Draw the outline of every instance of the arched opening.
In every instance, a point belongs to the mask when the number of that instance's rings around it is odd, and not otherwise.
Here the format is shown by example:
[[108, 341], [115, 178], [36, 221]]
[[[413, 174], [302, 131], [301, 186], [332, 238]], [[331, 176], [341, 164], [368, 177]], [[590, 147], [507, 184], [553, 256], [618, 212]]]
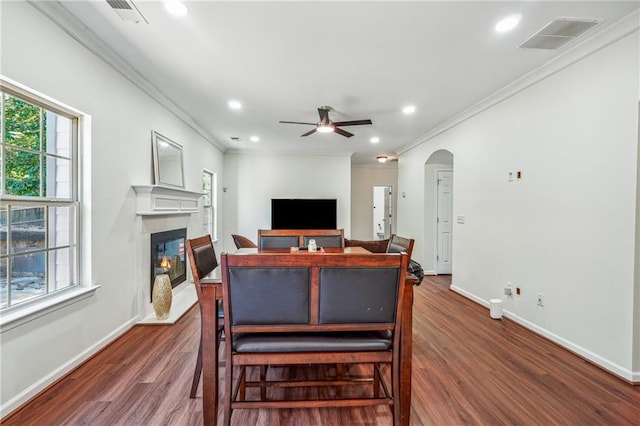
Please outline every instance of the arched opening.
[[425, 218], [424, 227], [425, 231], [424, 262], [423, 268], [425, 273], [440, 274], [451, 274], [453, 263], [452, 257], [453, 205], [453, 177], [454, 169], [453, 162], [454, 156], [449, 150], [437, 150], [429, 157], [425, 164], [425, 184], [424, 205]]

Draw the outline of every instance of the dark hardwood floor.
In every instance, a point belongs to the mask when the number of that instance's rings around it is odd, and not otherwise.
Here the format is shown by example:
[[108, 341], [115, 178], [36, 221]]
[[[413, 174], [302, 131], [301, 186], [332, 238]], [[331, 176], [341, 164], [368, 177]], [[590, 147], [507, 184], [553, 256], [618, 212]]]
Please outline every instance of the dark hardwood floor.
[[[449, 291], [450, 276], [427, 277], [421, 286], [415, 289], [414, 322], [413, 389], [411, 424], [416, 425], [450, 425], [467, 424], [490, 425], [547, 425], [551, 424], [574, 425], [640, 425], [640, 387], [634, 387], [508, 320], [491, 320], [487, 309]], [[189, 399], [190, 383], [196, 358], [199, 334], [199, 311], [195, 306], [174, 326], [136, 326], [104, 350], [1, 423], [5, 425], [202, 425], [201, 388], [196, 399]], [[388, 407], [373, 408], [273, 410], [239, 410], [234, 412], [233, 425], [390, 425], [391, 417]], [[299, 374], [281, 368], [276, 374]]]

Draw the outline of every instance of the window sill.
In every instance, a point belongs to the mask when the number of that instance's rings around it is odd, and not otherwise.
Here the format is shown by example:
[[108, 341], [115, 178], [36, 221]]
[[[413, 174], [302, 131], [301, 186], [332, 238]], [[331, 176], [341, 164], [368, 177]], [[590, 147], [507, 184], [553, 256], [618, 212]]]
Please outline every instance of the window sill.
[[28, 305], [21, 309], [0, 315], [0, 334], [67, 306], [92, 296], [101, 285], [89, 287], [80, 287], [31, 305]]

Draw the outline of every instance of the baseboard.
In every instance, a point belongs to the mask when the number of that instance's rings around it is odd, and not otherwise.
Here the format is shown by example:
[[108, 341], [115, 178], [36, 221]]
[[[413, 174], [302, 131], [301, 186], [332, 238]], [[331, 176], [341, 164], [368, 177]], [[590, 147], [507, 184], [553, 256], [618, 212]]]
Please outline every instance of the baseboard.
[[[640, 373], [629, 370], [580, 346], [553, 333], [517, 315], [510, 311], [503, 309], [503, 316], [536, 333], [580, 357], [603, 369], [629, 383], [635, 385], [640, 385]], [[450, 289], [466, 298], [471, 300], [485, 307], [489, 308], [489, 302], [474, 295], [456, 286], [451, 285]]]
[[46, 376], [29, 387], [8, 401], [0, 407], [0, 419], [3, 419], [52, 385], [96, 354], [135, 325], [137, 321], [137, 317], [128, 321], [96, 343]]
[[429, 271], [423, 271], [424, 275], [427, 276], [436, 276], [437, 274], [435, 270], [431, 270]]

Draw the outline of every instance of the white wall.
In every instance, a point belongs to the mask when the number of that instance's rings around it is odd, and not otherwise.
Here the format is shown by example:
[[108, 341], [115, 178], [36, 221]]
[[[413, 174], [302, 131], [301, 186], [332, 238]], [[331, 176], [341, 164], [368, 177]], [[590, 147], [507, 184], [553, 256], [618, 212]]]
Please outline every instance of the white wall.
[[[83, 164], [91, 179], [85, 189], [91, 200], [84, 218], [86, 227], [91, 230], [90, 246], [84, 246], [84, 254], [91, 253], [90, 264], [84, 264], [84, 271], [92, 271], [85, 281], [102, 286], [92, 297], [2, 333], [1, 400], [3, 416], [131, 326], [137, 320], [136, 293], [137, 268], [149, 266], [137, 264], [136, 241], [137, 235], [134, 192], [131, 184], [152, 184], [151, 129], [156, 130], [184, 146], [186, 190], [200, 190], [203, 167], [223, 174], [223, 154], [189, 127], [76, 42], [25, 2], [2, 2], [1, 24], [2, 56], [2, 73], [7, 77], [90, 115], [92, 124], [90, 138], [84, 147], [90, 159]], [[189, 224], [189, 237], [201, 233], [201, 217], [192, 215]]]
[[351, 196], [351, 234], [350, 238], [361, 240], [369, 240], [373, 239], [373, 186], [392, 186], [393, 219], [392, 226], [392, 231], [394, 234], [396, 230], [397, 204], [397, 189], [398, 185], [397, 168], [388, 166], [382, 167], [358, 165], [354, 165], [351, 170], [352, 191]]
[[[454, 154], [454, 215], [466, 216], [466, 224], [453, 224], [453, 288], [482, 304], [495, 297], [505, 298], [504, 308], [511, 317], [627, 379], [632, 379], [633, 342], [634, 304], [634, 276], [636, 225], [638, 154], [639, 44], [637, 26], [634, 32], [402, 154], [399, 163], [399, 191], [407, 191], [407, 199], [400, 198], [400, 234], [424, 235], [423, 175], [425, 162], [437, 149], [446, 149]], [[506, 299], [502, 294], [507, 280], [522, 288], [522, 296]], [[513, 182], [507, 182], [508, 170], [522, 170], [523, 179]], [[536, 294], [544, 293], [545, 307], [536, 307]], [[419, 240], [414, 251], [419, 259], [425, 251]]]
[[271, 198], [337, 198], [337, 228], [343, 228], [346, 236], [350, 235], [351, 186], [350, 155], [335, 156], [280, 154], [250, 154], [228, 153], [225, 156], [224, 192], [222, 197], [224, 205], [225, 229], [223, 236], [225, 250], [229, 251], [236, 250], [230, 234], [241, 234], [256, 242], [258, 229], [271, 229]]

